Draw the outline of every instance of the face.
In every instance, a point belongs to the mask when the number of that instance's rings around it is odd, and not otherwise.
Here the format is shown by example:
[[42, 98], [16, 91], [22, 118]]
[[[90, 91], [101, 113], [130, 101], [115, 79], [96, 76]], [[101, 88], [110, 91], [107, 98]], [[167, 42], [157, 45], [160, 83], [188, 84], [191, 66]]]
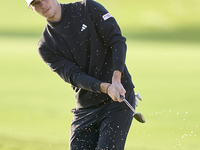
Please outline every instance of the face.
[[57, 0], [35, 0], [31, 3], [30, 7], [40, 15], [50, 21], [59, 21], [59, 20], [61, 17], [61, 7], [59, 3], [58, 4]]

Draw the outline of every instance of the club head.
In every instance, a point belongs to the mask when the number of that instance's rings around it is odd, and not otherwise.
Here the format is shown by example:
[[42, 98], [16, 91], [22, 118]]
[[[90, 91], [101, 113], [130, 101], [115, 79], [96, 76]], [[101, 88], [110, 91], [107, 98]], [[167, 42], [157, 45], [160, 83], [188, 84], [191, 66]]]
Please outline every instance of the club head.
[[137, 114], [133, 114], [133, 117], [138, 121], [142, 123], [145, 123], [145, 119], [143, 115], [140, 113], [135, 113]]
[[136, 97], [141, 101], [142, 101], [142, 98], [140, 94], [138, 93], [136, 93], [135, 96]]

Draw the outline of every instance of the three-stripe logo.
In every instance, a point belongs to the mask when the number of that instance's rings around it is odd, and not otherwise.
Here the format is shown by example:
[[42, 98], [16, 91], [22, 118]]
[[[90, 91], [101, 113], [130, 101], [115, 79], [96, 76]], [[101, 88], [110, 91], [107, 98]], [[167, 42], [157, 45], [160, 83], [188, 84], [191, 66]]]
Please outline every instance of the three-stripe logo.
[[82, 27], [81, 31], [84, 31], [87, 27], [87, 25], [83, 24]]

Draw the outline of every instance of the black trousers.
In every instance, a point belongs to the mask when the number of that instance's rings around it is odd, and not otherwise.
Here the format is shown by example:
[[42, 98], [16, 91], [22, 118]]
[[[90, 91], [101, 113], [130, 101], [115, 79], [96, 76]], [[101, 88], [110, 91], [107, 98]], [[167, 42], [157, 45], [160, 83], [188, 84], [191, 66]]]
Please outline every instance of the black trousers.
[[[75, 110], [74, 113], [74, 117], [71, 126], [70, 140], [69, 147], [70, 150], [124, 150], [124, 147], [128, 132], [132, 122], [133, 116], [132, 111], [128, 108], [124, 102], [121, 103], [110, 100], [99, 106], [96, 106], [91, 108]], [[133, 90], [126, 92], [126, 98], [134, 108], [135, 104], [135, 94]]]

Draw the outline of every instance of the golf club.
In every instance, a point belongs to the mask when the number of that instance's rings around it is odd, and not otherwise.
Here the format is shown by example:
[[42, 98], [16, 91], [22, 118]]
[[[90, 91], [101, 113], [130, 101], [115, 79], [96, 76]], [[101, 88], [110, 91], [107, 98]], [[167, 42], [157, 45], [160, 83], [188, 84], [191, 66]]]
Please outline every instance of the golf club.
[[143, 115], [141, 113], [137, 113], [135, 110], [125, 98], [121, 95], [120, 96], [120, 97], [127, 105], [133, 112], [133, 117], [138, 121], [142, 123], [145, 123], [145, 119]]

